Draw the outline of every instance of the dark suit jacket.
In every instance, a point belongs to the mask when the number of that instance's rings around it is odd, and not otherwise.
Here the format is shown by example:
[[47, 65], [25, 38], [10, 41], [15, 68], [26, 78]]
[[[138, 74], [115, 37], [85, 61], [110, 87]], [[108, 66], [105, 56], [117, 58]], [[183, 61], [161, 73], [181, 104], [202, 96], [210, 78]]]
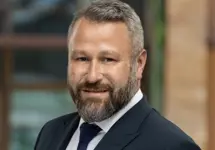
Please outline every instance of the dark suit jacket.
[[[96, 150], [201, 150], [193, 141], [193, 140], [175, 125], [160, 115], [157, 111], [150, 107], [145, 98], [144, 98], [131, 109], [121, 118], [117, 121], [99, 143], [95, 149]], [[71, 138], [78, 126], [80, 118], [77, 113], [67, 115], [63, 116], [48, 122], [42, 129], [39, 135], [35, 145], [35, 150], [65, 150]]]

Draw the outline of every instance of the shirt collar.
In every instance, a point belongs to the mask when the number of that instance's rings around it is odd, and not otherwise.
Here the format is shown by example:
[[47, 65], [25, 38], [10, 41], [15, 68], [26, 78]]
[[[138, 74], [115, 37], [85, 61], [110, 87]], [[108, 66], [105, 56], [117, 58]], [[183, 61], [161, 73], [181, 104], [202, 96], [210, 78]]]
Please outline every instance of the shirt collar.
[[[142, 99], [143, 95], [142, 91], [139, 89], [137, 92], [132, 98], [129, 102], [128, 104], [115, 114], [109, 118], [104, 120], [100, 122], [95, 122], [95, 124], [99, 126], [103, 131], [104, 132], [108, 132], [113, 125], [128, 111], [136, 104]], [[81, 124], [85, 122], [83, 119], [84, 118], [81, 118], [79, 124], [79, 128]]]

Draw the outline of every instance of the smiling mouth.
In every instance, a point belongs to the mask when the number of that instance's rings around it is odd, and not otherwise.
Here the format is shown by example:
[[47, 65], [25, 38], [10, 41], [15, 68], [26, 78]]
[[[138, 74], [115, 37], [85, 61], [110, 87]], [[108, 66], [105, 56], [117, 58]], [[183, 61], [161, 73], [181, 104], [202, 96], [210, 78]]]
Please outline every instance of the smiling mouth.
[[82, 91], [90, 93], [100, 93], [107, 92], [109, 90], [103, 89], [85, 89]]
[[98, 90], [90, 89], [84, 89], [83, 91], [82, 89], [82, 94], [86, 95], [88, 98], [88, 96], [91, 97], [102, 97], [107, 95], [108, 91], [109, 90], [101, 89], [96, 89]]

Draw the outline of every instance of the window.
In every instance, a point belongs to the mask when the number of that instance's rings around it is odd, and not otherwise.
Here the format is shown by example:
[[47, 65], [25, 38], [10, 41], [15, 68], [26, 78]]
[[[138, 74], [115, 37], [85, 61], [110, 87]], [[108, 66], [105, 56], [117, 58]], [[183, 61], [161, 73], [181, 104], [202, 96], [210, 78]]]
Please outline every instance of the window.
[[65, 50], [58, 50], [54, 51], [52, 48], [52, 51], [47, 51], [47, 49], [32, 49], [30, 50], [16, 50], [14, 53], [14, 61], [13, 78], [14, 82], [18, 84], [36, 84], [53, 83], [57, 83], [61, 82], [66, 83], [67, 69], [67, 51]]
[[67, 29], [73, 17], [73, 14], [76, 8], [76, 0], [11, 0], [12, 12], [12, 18], [11, 18], [15, 34], [16, 33], [27, 33], [46, 34], [65, 34], [67, 33]]
[[15, 89], [12, 93], [11, 109], [10, 116], [11, 131], [10, 142], [10, 150], [27, 150], [32, 149], [35, 143], [38, 134], [42, 127], [47, 121], [64, 114], [70, 113], [76, 110], [71, 98], [66, 89], [56, 90], [33, 90], [35, 91], [27, 90], [23, 90]]
[[[34, 145], [39, 132], [44, 124], [48, 121], [64, 114], [70, 113], [76, 110], [71, 98], [66, 88], [67, 64], [67, 52], [66, 45], [58, 44], [58, 41], [66, 40], [66, 38], [68, 27], [72, 20], [74, 11], [76, 8], [76, 0], [10, 0], [10, 5], [12, 9], [11, 14], [11, 29], [16, 37], [9, 42], [8, 46], [12, 46], [12, 48], [7, 50], [11, 51], [12, 58], [9, 67], [11, 79], [10, 108], [9, 118], [10, 124], [10, 131], [9, 150], [27, 150], [32, 149], [33, 145]], [[48, 43], [42, 41], [44, 40], [42, 39], [49, 40], [49, 38], [56, 37], [57, 44], [53, 41]], [[33, 38], [30, 43], [24, 42], [29, 39]], [[19, 40], [24, 37], [25, 40]]]

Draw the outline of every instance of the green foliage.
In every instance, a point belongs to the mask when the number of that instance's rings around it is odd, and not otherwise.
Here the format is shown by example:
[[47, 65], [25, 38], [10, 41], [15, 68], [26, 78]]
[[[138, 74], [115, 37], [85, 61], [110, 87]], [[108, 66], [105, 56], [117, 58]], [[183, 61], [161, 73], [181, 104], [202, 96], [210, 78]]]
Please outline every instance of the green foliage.
[[153, 21], [152, 22], [152, 39], [151, 46], [152, 48], [150, 54], [151, 52], [150, 59], [150, 83], [149, 87], [151, 103], [157, 110], [161, 112], [162, 110], [163, 89], [163, 84], [164, 56], [165, 33], [165, 14], [164, 1], [160, 0], [150, 0], [149, 4], [150, 6], [152, 15], [151, 16]]

